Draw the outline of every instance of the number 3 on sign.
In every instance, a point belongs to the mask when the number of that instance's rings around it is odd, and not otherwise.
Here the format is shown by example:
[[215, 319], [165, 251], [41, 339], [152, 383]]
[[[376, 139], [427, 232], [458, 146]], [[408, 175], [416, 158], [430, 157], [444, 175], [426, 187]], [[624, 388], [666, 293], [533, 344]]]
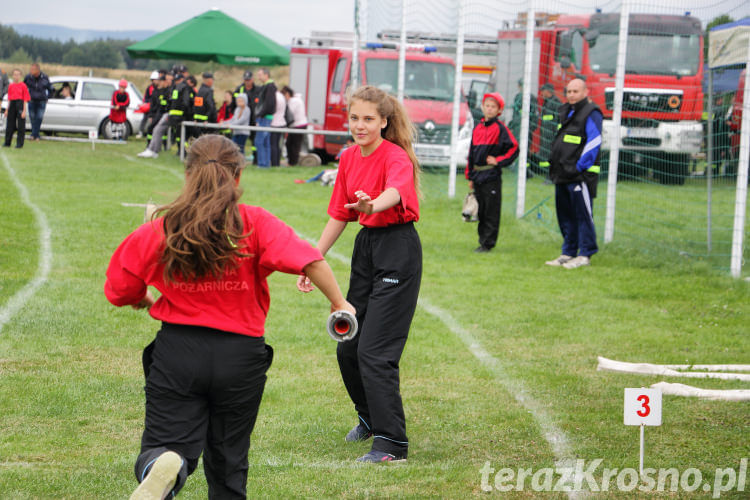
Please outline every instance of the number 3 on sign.
[[624, 398], [624, 425], [636, 425], [657, 426], [661, 426], [662, 402], [662, 395], [660, 390], [656, 389], [630, 388], [626, 388]]

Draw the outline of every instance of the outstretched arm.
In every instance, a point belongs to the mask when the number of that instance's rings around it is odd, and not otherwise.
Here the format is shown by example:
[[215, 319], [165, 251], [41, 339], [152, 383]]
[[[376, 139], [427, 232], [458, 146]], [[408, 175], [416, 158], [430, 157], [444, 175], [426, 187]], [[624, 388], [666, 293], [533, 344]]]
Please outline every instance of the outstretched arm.
[[[344, 230], [347, 224], [347, 222], [337, 220], [333, 218], [330, 218], [323, 231], [319, 240], [317, 247], [324, 257], [328, 251]], [[299, 276], [297, 282], [297, 289], [306, 293], [314, 290], [314, 288], [310, 278], [305, 271], [305, 273]]]
[[331, 303], [331, 312], [341, 310], [346, 310], [356, 315], [354, 307], [345, 300], [339, 287], [331, 268], [325, 260], [319, 260], [311, 263], [304, 267], [304, 274], [316, 285]]

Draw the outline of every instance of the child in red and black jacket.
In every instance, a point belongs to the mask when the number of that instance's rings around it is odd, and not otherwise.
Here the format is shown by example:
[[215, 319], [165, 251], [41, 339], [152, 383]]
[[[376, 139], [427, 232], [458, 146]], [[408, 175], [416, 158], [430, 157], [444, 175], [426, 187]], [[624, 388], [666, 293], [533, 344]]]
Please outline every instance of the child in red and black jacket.
[[488, 252], [495, 246], [499, 229], [502, 198], [502, 187], [501, 168], [509, 166], [518, 156], [518, 143], [509, 129], [498, 118], [504, 107], [504, 101], [501, 95], [495, 92], [484, 95], [482, 105], [484, 118], [474, 127], [465, 175], [469, 183], [469, 189], [474, 191], [478, 204], [478, 224], [479, 246], [474, 251], [480, 253]]
[[112, 125], [113, 137], [116, 139], [124, 139], [125, 128], [123, 124], [127, 121], [127, 109], [130, 103], [129, 95], [126, 90], [128, 83], [125, 79], [121, 79], [118, 85], [118, 89], [113, 93], [111, 101], [110, 117], [109, 118]]

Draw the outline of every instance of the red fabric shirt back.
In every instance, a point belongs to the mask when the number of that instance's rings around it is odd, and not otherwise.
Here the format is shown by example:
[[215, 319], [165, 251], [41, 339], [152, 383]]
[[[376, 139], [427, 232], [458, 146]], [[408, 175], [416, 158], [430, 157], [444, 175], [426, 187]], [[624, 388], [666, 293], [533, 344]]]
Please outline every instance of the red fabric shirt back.
[[26, 102], [30, 101], [30, 95], [27, 86], [22, 82], [17, 83], [10, 83], [7, 93], [9, 102], [11, 100], [22, 100]]
[[[336, 220], [348, 222], [357, 221], [365, 227], [384, 227], [419, 220], [419, 207], [418, 198], [414, 185], [414, 169], [409, 157], [403, 149], [384, 139], [376, 150], [364, 158], [358, 145], [346, 149], [342, 154], [331, 199], [328, 208], [328, 214]], [[357, 211], [344, 208], [344, 204], [357, 202], [354, 192], [362, 190], [374, 200], [384, 191], [392, 187], [398, 190], [401, 199], [400, 203], [385, 211], [368, 215]]]
[[221, 279], [206, 278], [189, 282], [164, 283], [164, 265], [160, 262], [164, 246], [162, 218], [146, 223], [128, 236], [115, 251], [106, 273], [107, 278], [104, 289], [107, 299], [116, 306], [131, 305], [144, 298], [148, 284], [158, 289], [162, 295], [150, 309], [150, 315], [155, 319], [177, 324], [200, 326], [256, 337], [264, 336], [264, 326], [270, 303], [267, 276], [275, 270], [291, 274], [300, 274], [306, 265], [323, 258], [318, 250], [297, 236], [291, 228], [263, 208], [239, 204], [245, 232], [251, 231], [250, 235], [239, 243], [251, 257], [243, 258], [238, 268], [226, 272]]

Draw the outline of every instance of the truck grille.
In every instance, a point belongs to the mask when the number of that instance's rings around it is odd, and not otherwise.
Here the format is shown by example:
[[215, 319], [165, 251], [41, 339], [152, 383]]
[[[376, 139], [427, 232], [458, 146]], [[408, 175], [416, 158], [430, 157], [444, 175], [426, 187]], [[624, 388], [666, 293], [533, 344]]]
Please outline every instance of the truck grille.
[[[682, 103], [682, 93], [678, 91], [674, 92], [655, 92], [631, 90], [625, 89], [623, 96], [623, 111], [671, 113], [679, 113]], [[612, 110], [614, 106], [614, 89], [607, 89], [605, 92], [605, 105], [608, 110]]]
[[451, 140], [451, 128], [447, 125], [435, 125], [430, 122], [426, 122], [418, 125], [418, 143], [425, 144], [450, 144]]

